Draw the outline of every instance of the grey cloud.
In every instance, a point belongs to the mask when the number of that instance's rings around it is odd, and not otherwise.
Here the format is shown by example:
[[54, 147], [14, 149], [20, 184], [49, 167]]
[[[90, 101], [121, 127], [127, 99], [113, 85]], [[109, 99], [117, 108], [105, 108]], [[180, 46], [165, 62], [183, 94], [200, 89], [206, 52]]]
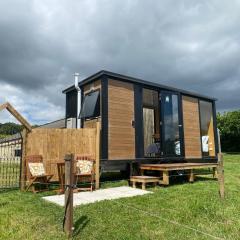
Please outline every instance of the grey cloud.
[[[215, 0], [207, 1], [172, 0], [164, 1], [136, 1], [132, 0], [116, 1], [105, 0], [101, 1], [23, 1], [0, 1], [0, 82], [14, 85], [31, 96], [37, 96], [47, 102], [63, 109], [64, 105], [64, 97], [61, 93], [62, 89], [72, 84], [72, 73], [78, 71], [83, 78], [102, 69], [109, 70], [198, 92], [203, 94], [218, 97], [218, 110], [234, 109], [238, 107], [239, 99], [238, 94], [240, 87], [238, 83], [240, 75], [239, 67], [240, 57], [240, 33], [238, 24], [240, 20], [240, 5], [238, 1], [219, 1]], [[228, 84], [233, 85], [233, 88], [227, 88]], [[29, 104], [26, 100], [25, 104]]]

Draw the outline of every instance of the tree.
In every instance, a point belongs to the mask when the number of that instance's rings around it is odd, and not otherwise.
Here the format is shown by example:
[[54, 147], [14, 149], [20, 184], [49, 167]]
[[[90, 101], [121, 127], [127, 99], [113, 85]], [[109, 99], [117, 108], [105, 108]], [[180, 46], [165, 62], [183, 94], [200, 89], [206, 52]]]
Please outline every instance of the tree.
[[23, 128], [22, 125], [21, 125], [14, 123], [8, 122], [10, 123], [6, 123], [2, 124], [0, 122], [0, 135], [4, 136], [8, 135], [12, 135], [17, 133], [21, 131], [22, 131]]
[[237, 111], [225, 112], [222, 114], [218, 113], [217, 115], [217, 119], [218, 127], [220, 131], [221, 135], [221, 139], [222, 151], [231, 152], [240, 152], [240, 110]]

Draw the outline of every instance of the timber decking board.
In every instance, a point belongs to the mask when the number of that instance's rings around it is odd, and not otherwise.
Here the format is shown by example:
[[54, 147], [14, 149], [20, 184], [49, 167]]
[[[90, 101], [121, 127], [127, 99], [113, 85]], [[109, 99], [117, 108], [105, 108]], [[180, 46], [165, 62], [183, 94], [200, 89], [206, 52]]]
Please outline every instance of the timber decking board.
[[200, 158], [202, 157], [201, 144], [200, 127], [199, 116], [199, 111], [198, 100], [199, 99], [186, 96], [183, 96], [182, 99], [183, 118], [184, 132], [185, 152], [185, 156], [187, 159], [190, 158]]
[[181, 170], [194, 169], [209, 168], [216, 167], [219, 165], [216, 163], [176, 163], [172, 164], [142, 164], [140, 165], [140, 169], [147, 170], [157, 170], [161, 171], [168, 170]]
[[108, 137], [108, 151], [109, 159], [135, 159], [135, 130], [132, 126], [132, 120], [134, 120], [134, 92], [132, 84], [122, 82], [114, 80], [109, 80], [108, 91]]

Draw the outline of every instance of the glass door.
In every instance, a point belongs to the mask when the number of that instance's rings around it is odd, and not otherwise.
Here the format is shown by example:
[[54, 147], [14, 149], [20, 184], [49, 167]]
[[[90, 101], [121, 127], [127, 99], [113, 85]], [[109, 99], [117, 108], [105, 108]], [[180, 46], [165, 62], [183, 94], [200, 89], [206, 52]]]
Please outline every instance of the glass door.
[[166, 91], [161, 91], [160, 93], [161, 105], [161, 123], [160, 121], [162, 132], [162, 154], [165, 156], [182, 156], [182, 140], [180, 132], [182, 131], [182, 125], [179, 116], [179, 95], [176, 93], [174, 93]]

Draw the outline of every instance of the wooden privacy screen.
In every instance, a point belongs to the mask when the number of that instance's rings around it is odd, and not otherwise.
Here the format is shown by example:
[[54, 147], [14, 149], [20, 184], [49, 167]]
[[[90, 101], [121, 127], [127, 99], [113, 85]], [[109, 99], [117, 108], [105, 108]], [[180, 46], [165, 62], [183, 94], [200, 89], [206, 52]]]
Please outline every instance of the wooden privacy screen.
[[201, 146], [200, 127], [199, 116], [199, 112], [198, 99], [185, 96], [184, 95], [182, 99], [183, 111], [183, 118], [184, 132], [185, 152], [185, 157], [188, 158], [200, 158], [202, 157]]
[[108, 129], [109, 133], [108, 138], [108, 158], [112, 160], [115, 159], [131, 159], [135, 158], [135, 130], [132, 125], [132, 121], [134, 120], [134, 95], [133, 84], [125, 83], [120, 81], [114, 80], [109, 80], [108, 93]]
[[63, 162], [65, 154], [69, 153], [85, 155], [91, 155], [96, 160], [96, 129], [84, 128], [86, 129], [34, 129], [27, 135], [26, 148], [26, 155], [43, 155], [43, 162], [47, 173], [54, 174], [53, 180], [58, 180], [57, 169], [56, 162]]

